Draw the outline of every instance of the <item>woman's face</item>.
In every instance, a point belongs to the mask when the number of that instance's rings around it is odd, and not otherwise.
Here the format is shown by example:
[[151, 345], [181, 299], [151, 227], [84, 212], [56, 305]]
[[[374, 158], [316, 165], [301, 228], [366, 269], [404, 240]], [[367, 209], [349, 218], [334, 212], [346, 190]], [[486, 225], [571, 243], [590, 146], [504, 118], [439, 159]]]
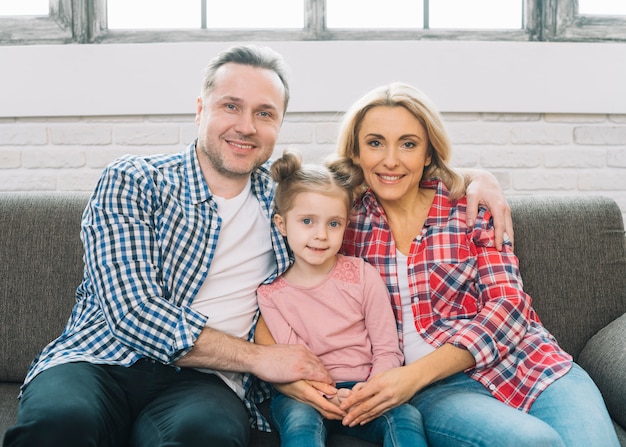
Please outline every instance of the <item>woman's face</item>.
[[388, 202], [402, 200], [409, 195], [413, 196], [418, 192], [424, 169], [431, 161], [427, 135], [425, 128], [415, 116], [403, 107], [378, 106], [369, 110], [364, 117], [358, 134], [359, 154], [357, 160], [363, 170], [366, 182], [371, 188], [379, 200]]

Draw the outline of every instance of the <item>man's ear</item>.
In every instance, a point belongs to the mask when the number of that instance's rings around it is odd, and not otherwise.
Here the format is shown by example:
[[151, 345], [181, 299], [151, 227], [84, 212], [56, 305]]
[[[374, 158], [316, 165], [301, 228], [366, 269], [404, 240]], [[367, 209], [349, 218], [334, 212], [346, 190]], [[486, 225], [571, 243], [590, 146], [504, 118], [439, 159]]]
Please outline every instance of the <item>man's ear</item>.
[[196, 124], [200, 124], [201, 117], [203, 108], [203, 97], [199, 96], [196, 101], [196, 111], [195, 122]]
[[277, 227], [282, 235], [286, 237], [286, 229], [285, 222], [283, 218], [280, 214], [275, 214], [273, 218], [274, 219], [274, 223]]

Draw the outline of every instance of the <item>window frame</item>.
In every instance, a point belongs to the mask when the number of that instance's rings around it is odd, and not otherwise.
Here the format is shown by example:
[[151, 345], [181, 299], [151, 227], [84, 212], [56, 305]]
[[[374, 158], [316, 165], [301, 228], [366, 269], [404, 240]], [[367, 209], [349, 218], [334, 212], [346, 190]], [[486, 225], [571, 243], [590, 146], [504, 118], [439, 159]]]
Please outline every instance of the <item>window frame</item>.
[[228, 41], [290, 41], [365, 40], [434, 40], [565, 41], [575, 42], [608, 41], [621, 42], [626, 41], [626, 17], [608, 16], [581, 16], [577, 14], [579, 0], [525, 0], [525, 28], [520, 30], [449, 30], [427, 29], [395, 30], [325, 29], [325, 0], [304, 0], [305, 20], [304, 29], [258, 30], [199, 29], [195, 30], [107, 30], [106, 0], [50, 0], [50, 14], [46, 17], [28, 17], [0, 18], [0, 45], [57, 44], [185, 42]]
[[76, 5], [72, 4], [72, 0], [50, 0], [50, 11], [48, 16], [30, 16], [0, 17], [0, 44], [9, 44], [13, 45], [26, 44], [46, 44], [69, 43], [75, 42], [75, 32], [84, 28], [79, 20], [82, 16], [77, 10]]
[[[621, 42], [626, 41], [626, 16], [592, 16], [578, 15], [578, 0], [545, 0], [542, 21], [543, 25], [541, 40], [545, 41], [590, 42], [596, 41], [607, 42]], [[531, 0], [540, 2], [542, 0]]]

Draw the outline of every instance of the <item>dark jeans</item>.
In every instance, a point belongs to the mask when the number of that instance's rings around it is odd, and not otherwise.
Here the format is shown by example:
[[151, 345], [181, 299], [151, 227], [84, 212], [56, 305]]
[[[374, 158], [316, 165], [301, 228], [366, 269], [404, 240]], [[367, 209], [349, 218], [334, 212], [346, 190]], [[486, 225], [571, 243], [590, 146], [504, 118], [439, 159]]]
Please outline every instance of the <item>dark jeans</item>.
[[92, 446], [96, 447], [221, 446], [247, 446], [250, 434], [247, 409], [235, 393], [216, 376], [189, 369], [178, 370], [149, 360], [142, 360], [130, 367], [94, 365], [82, 362], [56, 366], [39, 374], [25, 389], [19, 405], [17, 424], [6, 432], [3, 446], [8, 447], [22, 446], [53, 447]]

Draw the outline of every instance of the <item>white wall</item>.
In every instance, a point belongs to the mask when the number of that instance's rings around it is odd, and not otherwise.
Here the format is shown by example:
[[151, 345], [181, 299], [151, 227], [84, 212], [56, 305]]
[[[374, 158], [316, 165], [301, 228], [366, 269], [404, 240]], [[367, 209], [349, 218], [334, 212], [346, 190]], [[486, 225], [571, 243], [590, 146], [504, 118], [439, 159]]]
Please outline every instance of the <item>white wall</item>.
[[[362, 42], [329, 41], [325, 42], [272, 42], [266, 43], [282, 53], [292, 68], [293, 99], [290, 112], [341, 111], [364, 92], [377, 85], [398, 80], [413, 83], [429, 94], [442, 111], [465, 112], [599, 113], [626, 114], [626, 43], [476, 42], [424, 41], [376, 41]], [[0, 117], [174, 114], [188, 113], [198, 90], [204, 64], [230, 43], [202, 43], [111, 44], [88, 45], [0, 46], [2, 100], [0, 104]]]
[[[267, 42], [283, 54], [292, 68], [292, 100], [277, 151], [288, 145], [299, 147], [309, 160], [318, 161], [332, 151], [339, 114], [356, 98], [378, 84], [399, 80], [410, 82], [422, 89], [440, 106], [455, 144], [455, 165], [488, 169], [496, 174], [507, 194], [603, 194], [614, 198], [626, 212], [626, 43], [457, 42], [431, 41], [391, 42], [332, 42]], [[152, 153], [178, 150], [194, 138], [193, 110], [205, 63], [230, 43], [60, 45], [0, 47], [0, 190], [91, 190], [102, 168], [113, 158], [124, 153]]]

